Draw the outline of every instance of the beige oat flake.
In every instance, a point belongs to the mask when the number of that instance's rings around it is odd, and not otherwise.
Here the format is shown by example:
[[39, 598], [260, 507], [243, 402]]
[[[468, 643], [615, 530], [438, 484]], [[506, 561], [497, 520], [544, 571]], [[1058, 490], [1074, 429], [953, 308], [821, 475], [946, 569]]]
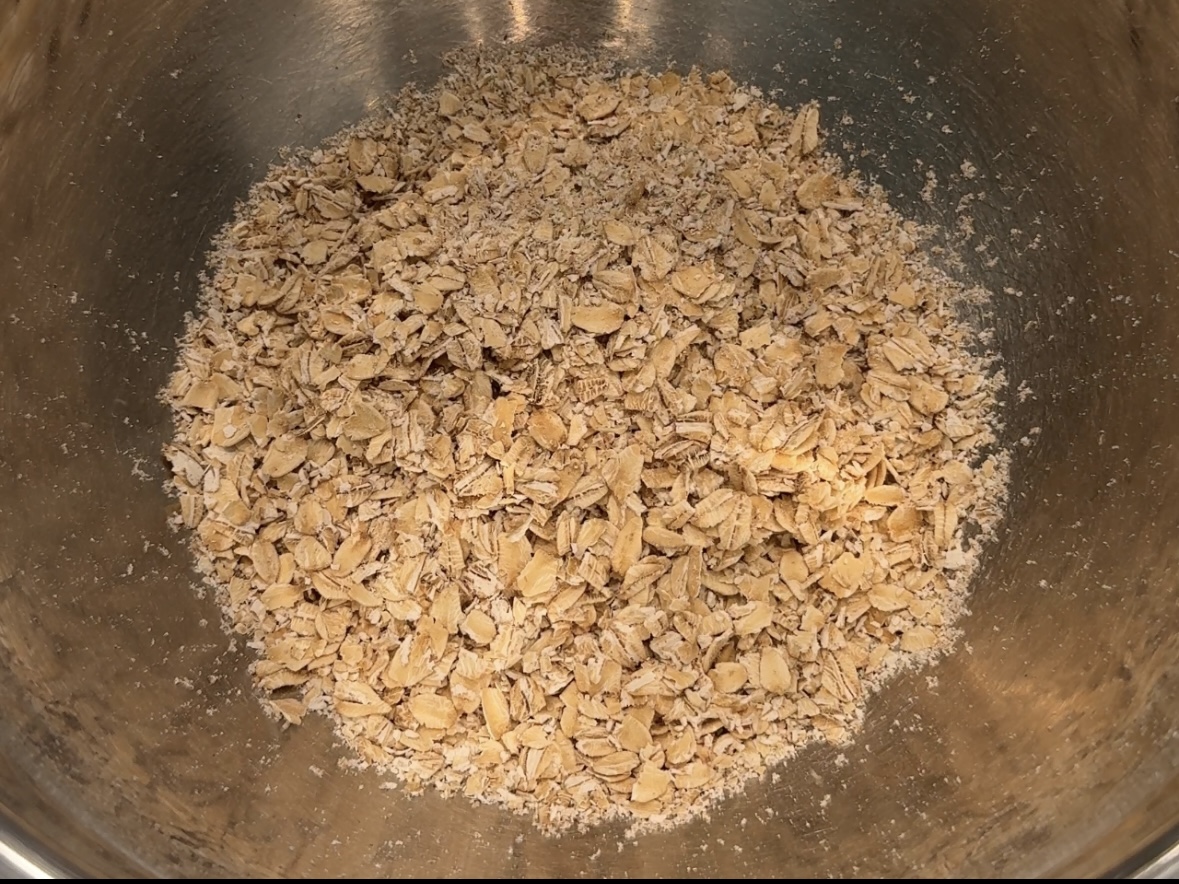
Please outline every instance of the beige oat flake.
[[722, 73], [615, 74], [604, 60], [560, 49], [470, 52], [453, 60], [457, 70], [429, 94], [407, 89], [390, 112], [273, 169], [220, 238], [201, 314], [191, 321], [167, 395], [176, 429], [168, 450], [182, 523], [234, 629], [261, 650], [253, 677], [285, 724], [325, 710], [360, 759], [406, 779], [533, 814], [547, 831], [623, 816], [656, 826], [685, 820], [811, 740], [844, 741], [858, 729], [867, 695], [898, 669], [948, 648], [982, 541], [1002, 514], [1007, 458], [994, 449], [999, 372], [972, 350], [980, 335], [953, 317], [962, 289], [930, 267], [918, 247], [922, 233], [822, 151], [818, 106], [787, 112]]

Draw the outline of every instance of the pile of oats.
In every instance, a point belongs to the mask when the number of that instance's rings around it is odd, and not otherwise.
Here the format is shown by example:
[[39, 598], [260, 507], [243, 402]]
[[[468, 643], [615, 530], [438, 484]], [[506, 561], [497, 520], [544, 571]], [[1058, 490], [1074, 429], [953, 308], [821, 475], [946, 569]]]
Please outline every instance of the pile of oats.
[[253, 672], [271, 707], [293, 724], [310, 711], [328, 712], [359, 757], [405, 780], [531, 813], [550, 831], [620, 815], [664, 822], [686, 818], [811, 740], [844, 741], [861, 720], [866, 690], [900, 665], [946, 646], [978, 551], [975, 527], [990, 529], [1000, 513], [1006, 462], [992, 448], [997, 374], [967, 346], [979, 336], [954, 320], [959, 289], [926, 266], [913, 227], [821, 153], [818, 109], [787, 113], [721, 73], [615, 76], [599, 62], [567, 52], [465, 56], [435, 92], [402, 94], [393, 112], [273, 171], [223, 235], [201, 315], [191, 323], [167, 396], [176, 411], [176, 438], [168, 448], [183, 524], [194, 530], [197, 556], [234, 625], [262, 655]]

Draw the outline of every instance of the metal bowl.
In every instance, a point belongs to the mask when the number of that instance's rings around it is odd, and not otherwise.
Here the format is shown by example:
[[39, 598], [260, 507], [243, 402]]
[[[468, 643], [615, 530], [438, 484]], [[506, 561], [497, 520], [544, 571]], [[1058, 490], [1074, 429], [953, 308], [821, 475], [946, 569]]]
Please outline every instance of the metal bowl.
[[[435, 0], [429, 4], [367, 0], [11, 0], [0, 9], [0, 758], [0, 853], [29, 870], [105, 875], [1017, 875], [1164, 872], [1179, 813], [1179, 201], [1179, 3], [1138, 0], [896, 0], [747, 0]], [[872, 701], [863, 733], [851, 748], [816, 747], [690, 826], [628, 841], [619, 825], [548, 839], [524, 819], [465, 801], [384, 789], [379, 774], [345, 772], [326, 720], [285, 731], [263, 714], [246, 675], [252, 652], [223, 633], [213, 598], [200, 595], [183, 536], [171, 533], [160, 451], [171, 422], [156, 394], [171, 370], [184, 314], [193, 306], [207, 241], [284, 145], [314, 145], [410, 79], [433, 81], [446, 49], [506, 39], [600, 45], [633, 64], [723, 67], [793, 103], [824, 101], [832, 148], [891, 191], [903, 212], [944, 227], [968, 277], [1000, 293], [991, 310], [1011, 389], [1006, 435], [1016, 454], [1007, 529], [988, 552], [959, 650], [935, 669], [902, 677]], [[958, 236], [961, 199], [975, 234]]]

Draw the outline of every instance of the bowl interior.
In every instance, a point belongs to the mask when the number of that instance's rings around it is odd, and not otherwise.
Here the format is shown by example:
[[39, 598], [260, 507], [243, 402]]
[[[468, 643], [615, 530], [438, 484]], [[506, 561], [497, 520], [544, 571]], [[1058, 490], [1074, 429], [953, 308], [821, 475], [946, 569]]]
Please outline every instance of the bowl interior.
[[[190, 0], [45, 0], [0, 11], [0, 367], [0, 811], [13, 839], [46, 846], [60, 868], [91, 874], [290, 875], [830, 875], [1098, 873], [1122, 868], [1178, 820], [1179, 456], [1174, 443], [1179, 401], [1179, 210], [1179, 9], [1129, 0], [990, 2], [771, 0], [436, 0], [432, 3], [294, 0], [279, 4]], [[474, 42], [561, 41], [602, 47], [631, 65], [725, 68], [791, 104], [821, 100], [831, 149], [888, 189], [903, 212], [944, 229], [945, 261], [998, 295], [986, 312], [1009, 379], [1005, 440], [1015, 450], [1011, 504], [1002, 537], [988, 550], [958, 651], [935, 669], [901, 676], [871, 702], [864, 731], [850, 748], [815, 747], [692, 825], [628, 841], [620, 824], [550, 839], [503, 811], [385, 788], [379, 774], [345, 772], [326, 720], [285, 731], [263, 714], [246, 675], [252, 652], [223, 632], [212, 594], [201, 592], [183, 536], [171, 532], [160, 450], [171, 423], [156, 395], [172, 368], [185, 313], [193, 307], [208, 240], [285, 145], [312, 145], [363, 115], [409, 79], [429, 84], [442, 71], [441, 53]]]

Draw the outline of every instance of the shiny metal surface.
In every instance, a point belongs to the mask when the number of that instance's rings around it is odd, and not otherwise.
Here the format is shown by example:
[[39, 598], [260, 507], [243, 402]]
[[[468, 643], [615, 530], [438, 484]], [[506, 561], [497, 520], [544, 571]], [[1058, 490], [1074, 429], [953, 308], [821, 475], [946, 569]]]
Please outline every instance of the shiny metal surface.
[[[1179, 111], [1179, 3], [1141, 0], [896, 0], [601, 0], [439, 0], [426, 4], [364, 0], [10, 0], [0, 8], [0, 736], [0, 839], [9, 855], [38, 856], [47, 873], [230, 875], [1083, 875], [1175, 870], [1165, 855], [1179, 821]], [[864, 733], [850, 749], [817, 748], [697, 824], [630, 842], [616, 826], [550, 840], [498, 810], [381, 789], [382, 777], [336, 769], [341, 753], [322, 720], [285, 732], [261, 713], [245, 675], [250, 653], [221, 632], [213, 599], [199, 596], [182, 537], [170, 532], [159, 451], [170, 421], [155, 395], [170, 370], [184, 312], [193, 306], [205, 244], [283, 145], [313, 145], [411, 78], [429, 82], [440, 70], [440, 52], [471, 42], [529, 39], [601, 44], [630, 62], [726, 67], [794, 102], [822, 98], [838, 150], [893, 191], [898, 205], [919, 219], [954, 227], [961, 196], [982, 193], [969, 209], [978, 235], [959, 250], [968, 275], [1004, 293], [992, 309], [1013, 392], [1006, 432], [1017, 453], [1008, 529], [986, 557], [960, 651], [934, 671], [902, 678], [872, 702]], [[930, 170], [940, 182], [929, 204], [918, 198]], [[964, 159], [980, 169], [973, 182], [959, 172]]]

